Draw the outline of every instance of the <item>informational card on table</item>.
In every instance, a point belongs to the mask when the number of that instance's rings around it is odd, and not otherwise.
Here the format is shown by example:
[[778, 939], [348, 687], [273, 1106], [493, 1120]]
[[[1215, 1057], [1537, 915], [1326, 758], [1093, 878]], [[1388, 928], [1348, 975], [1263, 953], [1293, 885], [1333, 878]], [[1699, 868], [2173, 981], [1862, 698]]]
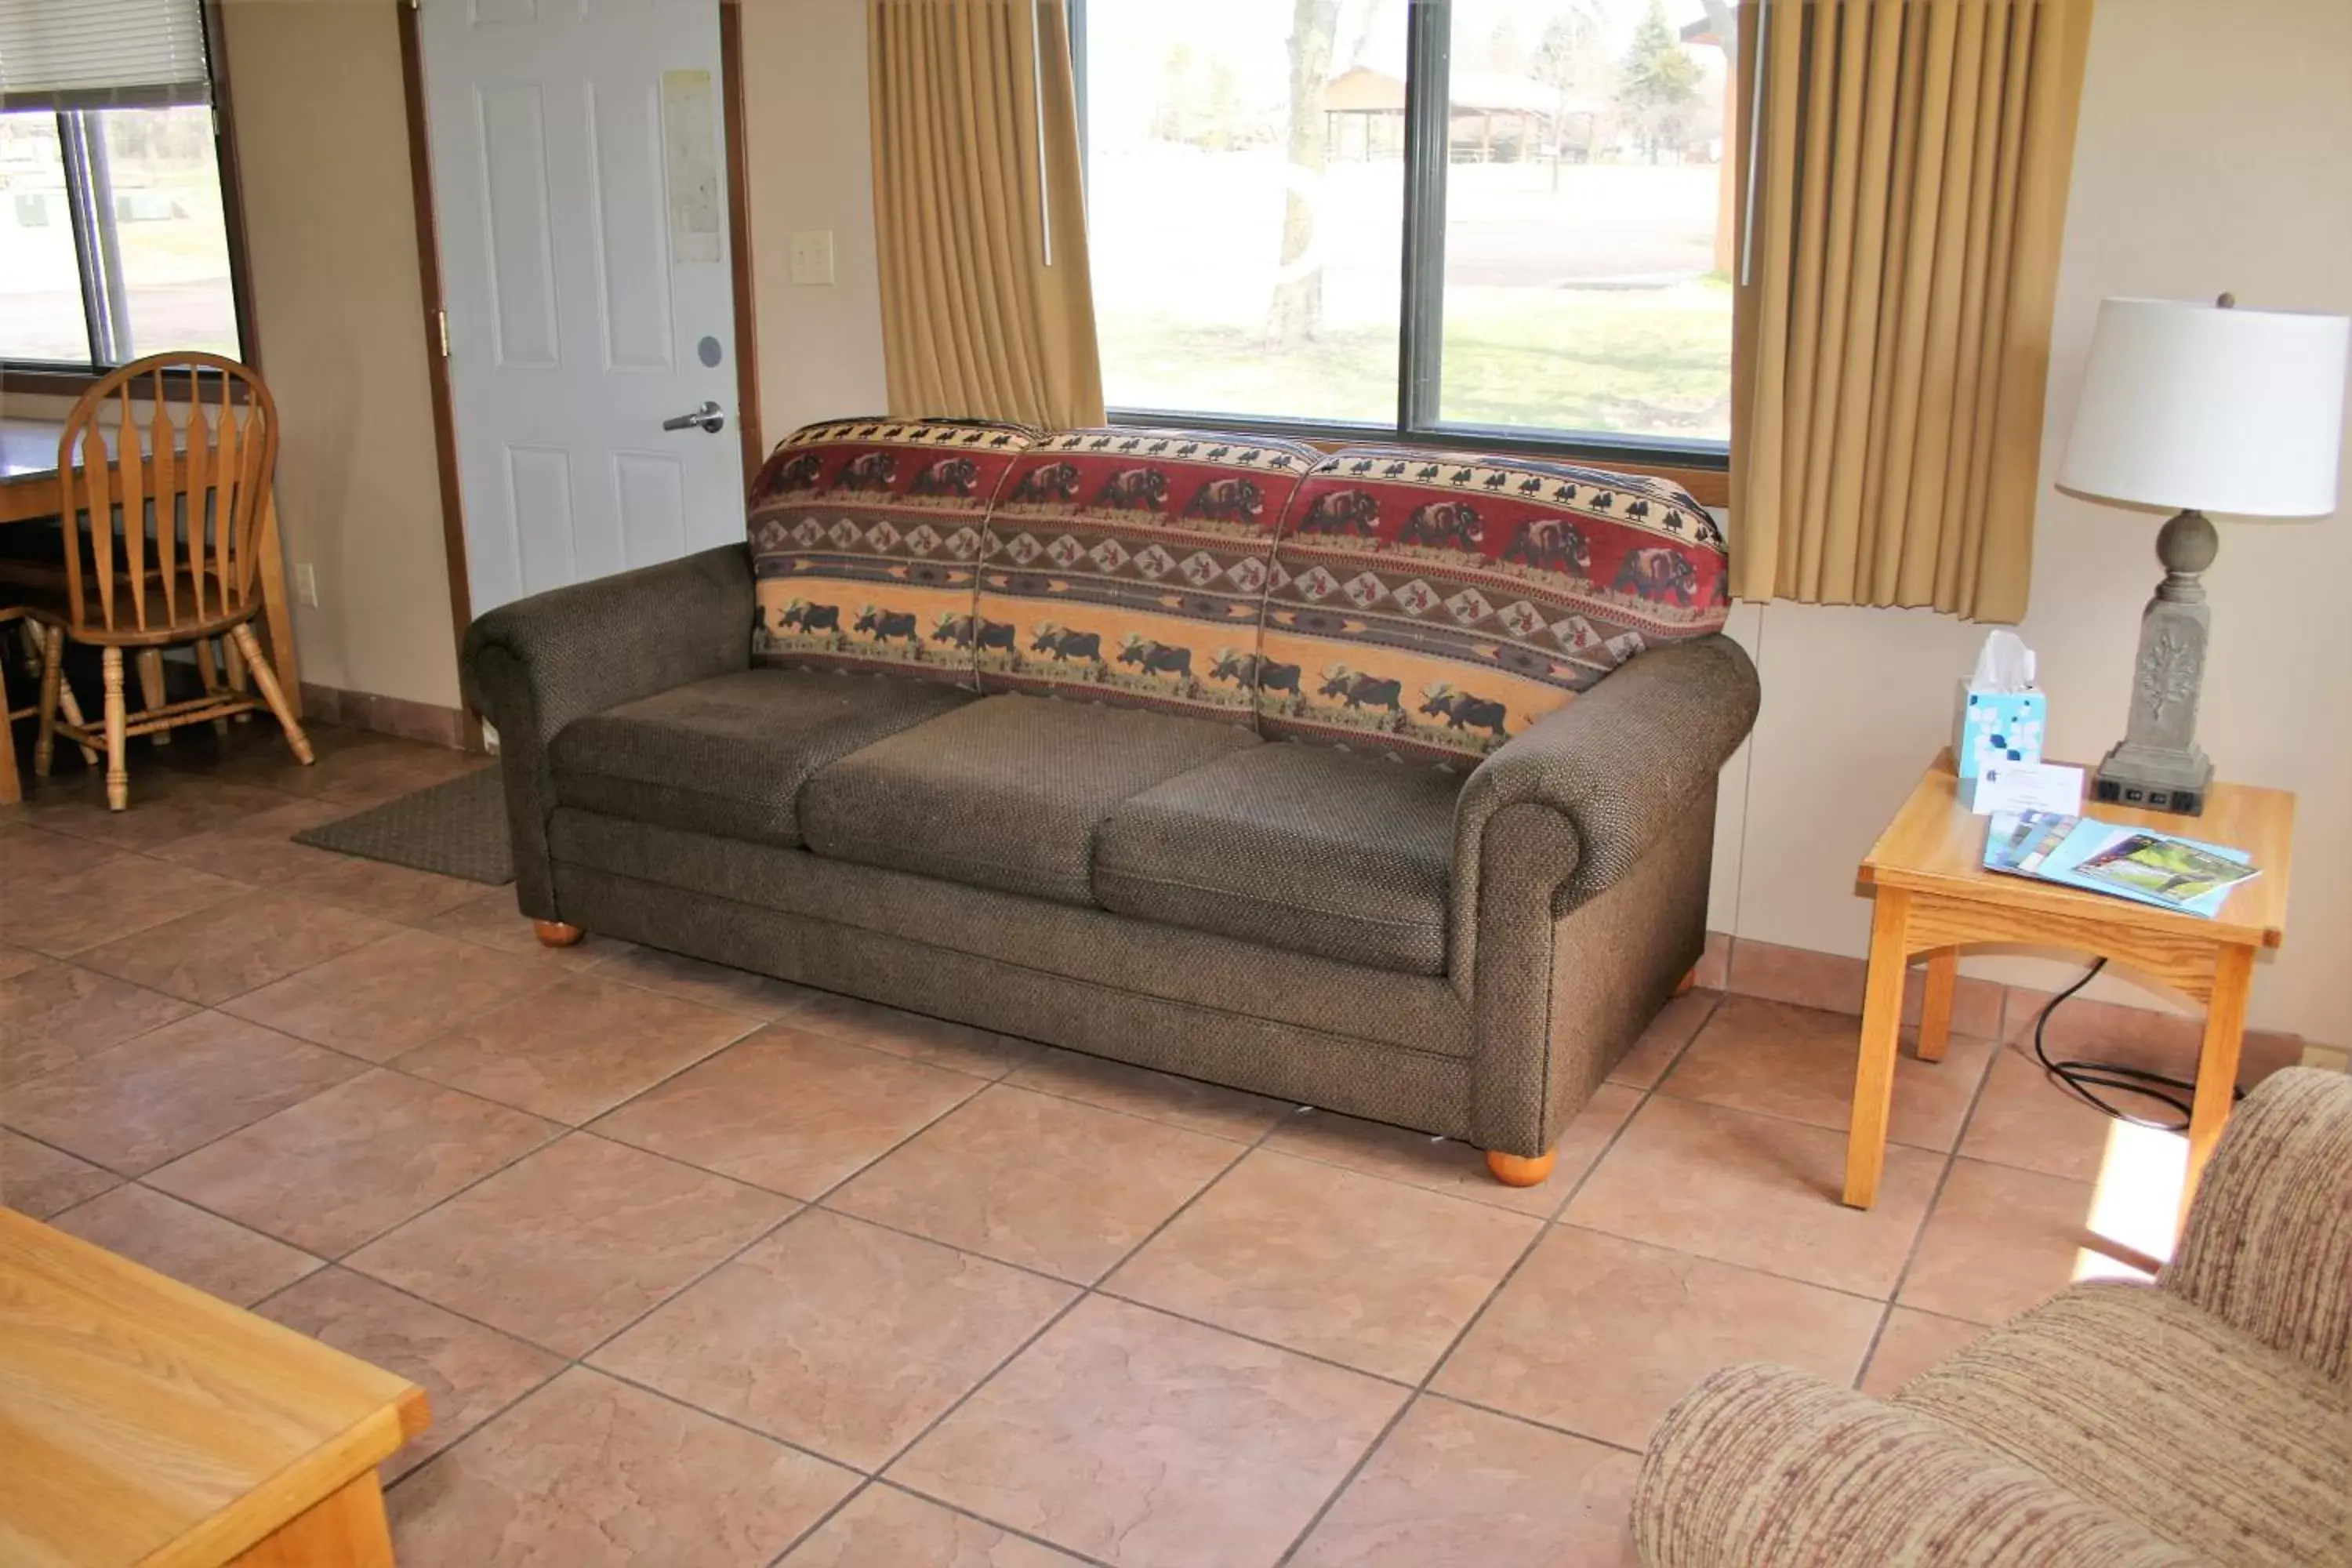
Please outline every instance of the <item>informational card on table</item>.
[[2082, 809], [2085, 773], [2082, 767], [2053, 763], [2003, 761], [1987, 763], [1974, 783], [1969, 805], [1978, 816], [1998, 812], [2037, 812], [2073, 816]]

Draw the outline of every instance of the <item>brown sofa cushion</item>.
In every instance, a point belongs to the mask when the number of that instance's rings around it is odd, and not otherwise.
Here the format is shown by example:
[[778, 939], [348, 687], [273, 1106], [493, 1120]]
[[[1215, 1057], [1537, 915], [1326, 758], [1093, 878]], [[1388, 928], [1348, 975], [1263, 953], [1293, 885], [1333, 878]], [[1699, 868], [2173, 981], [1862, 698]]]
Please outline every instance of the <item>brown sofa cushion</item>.
[[1230, 723], [1016, 694], [985, 698], [848, 755], [818, 772], [802, 790], [799, 810], [804, 841], [819, 855], [1081, 905], [1093, 905], [1091, 869], [1096, 829], [1128, 797], [1232, 751], [1260, 745], [1252, 734]]
[[1363, 964], [1426, 974], [1444, 973], [1456, 774], [1328, 748], [1268, 743], [1198, 767], [1125, 802], [1097, 835], [1094, 884], [1098, 902], [1116, 912]]
[[951, 686], [846, 671], [760, 668], [700, 680], [579, 719], [559, 732], [549, 751], [557, 799], [563, 805], [677, 828], [789, 847], [802, 843], [795, 803], [804, 781], [819, 768], [859, 748], [978, 699]]
[[1033, 442], [1036, 433], [1018, 426], [964, 420], [900, 421], [840, 420], [805, 427], [777, 447], [751, 488], [748, 527], [757, 587], [751, 657], [756, 664], [877, 669], [968, 685], [973, 680], [971, 641], [958, 634], [973, 614], [974, 572], [990, 500], [1014, 457]]

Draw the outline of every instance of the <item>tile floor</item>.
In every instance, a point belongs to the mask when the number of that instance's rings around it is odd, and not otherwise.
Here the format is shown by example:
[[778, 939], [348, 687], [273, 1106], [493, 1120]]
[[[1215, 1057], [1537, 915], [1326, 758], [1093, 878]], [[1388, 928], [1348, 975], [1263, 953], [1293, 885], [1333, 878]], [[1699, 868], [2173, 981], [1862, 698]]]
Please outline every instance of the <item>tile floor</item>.
[[1882, 1202], [1866, 1215], [1836, 1204], [1855, 1020], [1843, 1015], [1702, 991], [1673, 1003], [1567, 1134], [1553, 1180], [1525, 1193], [1492, 1184], [1470, 1149], [601, 941], [553, 953], [533, 944], [506, 892], [299, 847], [286, 834], [472, 765], [425, 747], [321, 729], [320, 766], [296, 770], [257, 726], [136, 756], [131, 813], [110, 818], [89, 775], [68, 773], [0, 816], [0, 1200], [415, 1379], [431, 1391], [434, 1426], [385, 1469], [403, 1563], [1023, 1567], [1630, 1563], [1625, 1500], [1649, 1426], [1693, 1381], [1727, 1360], [1768, 1357], [1881, 1394], [2080, 1273], [2131, 1275], [2162, 1252], [2179, 1172], [2179, 1140], [2124, 1133], [2053, 1090], [2014, 1045], [1959, 1037], [1942, 1065], [1903, 1062]]

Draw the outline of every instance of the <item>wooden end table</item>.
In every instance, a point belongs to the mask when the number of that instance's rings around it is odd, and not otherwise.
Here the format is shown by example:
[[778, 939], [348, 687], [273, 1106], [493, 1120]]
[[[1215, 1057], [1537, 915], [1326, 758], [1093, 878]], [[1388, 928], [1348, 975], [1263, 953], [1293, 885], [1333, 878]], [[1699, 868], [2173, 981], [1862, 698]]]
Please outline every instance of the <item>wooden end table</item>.
[[1918, 1054], [1931, 1063], [1945, 1055], [1960, 949], [1972, 944], [2019, 944], [2081, 950], [2113, 960], [2168, 985], [2207, 1006], [2189, 1132], [2183, 1213], [2231, 1110], [2256, 950], [2281, 946], [2285, 933], [2294, 798], [2291, 792], [2226, 784], [2211, 785], [2204, 816], [2193, 818], [2101, 805], [2088, 808], [2099, 820], [2183, 835], [2247, 851], [2263, 874], [2235, 889], [2213, 921], [1982, 868], [1989, 819], [1962, 805], [1949, 749], [1928, 768], [1860, 867], [1857, 878], [1874, 896], [1873, 925], [1843, 1194], [1845, 1204], [1867, 1209], [1874, 1201], [1883, 1168], [1906, 971], [1915, 955], [1927, 955]]
[[391, 1568], [394, 1561], [375, 1466], [426, 1425], [426, 1395], [415, 1384], [10, 1211], [0, 1210], [0, 1558], [15, 1568]]

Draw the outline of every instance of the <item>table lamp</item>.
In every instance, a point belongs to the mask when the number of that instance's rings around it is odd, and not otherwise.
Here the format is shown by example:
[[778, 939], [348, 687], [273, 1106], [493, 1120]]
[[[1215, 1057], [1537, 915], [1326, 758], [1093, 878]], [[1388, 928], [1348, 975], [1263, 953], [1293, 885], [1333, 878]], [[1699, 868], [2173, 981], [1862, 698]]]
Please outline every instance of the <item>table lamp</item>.
[[2101, 802], [2200, 816], [2213, 769], [2194, 734], [2211, 615], [2200, 577], [2217, 556], [2219, 538], [2206, 510], [2255, 517], [2314, 517], [2335, 511], [2352, 318], [2238, 308], [2226, 293], [2214, 304], [2114, 298], [2102, 301], [2058, 488], [2072, 494], [2127, 506], [2177, 509], [2157, 535], [2158, 553], [2167, 574], [2143, 613], [2126, 733], [2096, 770], [2094, 796]]

